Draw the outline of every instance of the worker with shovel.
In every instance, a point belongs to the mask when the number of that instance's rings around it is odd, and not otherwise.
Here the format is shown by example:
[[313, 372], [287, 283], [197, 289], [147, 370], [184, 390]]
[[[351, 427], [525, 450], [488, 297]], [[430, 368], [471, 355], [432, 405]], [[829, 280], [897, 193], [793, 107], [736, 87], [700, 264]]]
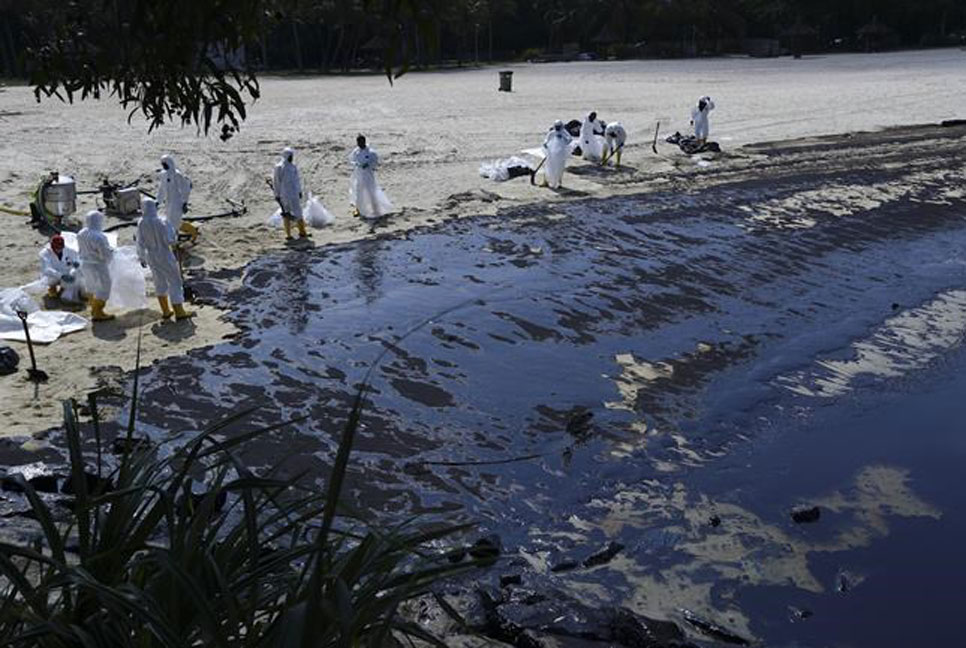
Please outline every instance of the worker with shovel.
[[294, 150], [287, 146], [282, 152], [282, 158], [275, 164], [272, 187], [277, 201], [280, 207], [284, 229], [286, 234], [286, 240], [292, 240], [292, 220], [296, 222], [299, 233], [299, 238], [308, 238], [308, 233], [306, 229], [301, 207], [302, 190], [299, 172], [294, 162]]
[[570, 150], [570, 146], [572, 139], [561, 120], [557, 120], [547, 133], [543, 146], [545, 157], [540, 166], [545, 166], [544, 177], [544, 184], [553, 189], [559, 189], [562, 185], [562, 180]]
[[137, 247], [138, 257], [142, 264], [150, 266], [155, 286], [155, 292], [162, 311], [162, 318], [166, 320], [174, 316], [177, 321], [193, 317], [194, 313], [184, 309], [184, 287], [179, 264], [172, 247], [177, 244], [177, 235], [171, 223], [158, 217], [157, 202], [146, 197], [142, 202], [142, 216], [137, 225]]

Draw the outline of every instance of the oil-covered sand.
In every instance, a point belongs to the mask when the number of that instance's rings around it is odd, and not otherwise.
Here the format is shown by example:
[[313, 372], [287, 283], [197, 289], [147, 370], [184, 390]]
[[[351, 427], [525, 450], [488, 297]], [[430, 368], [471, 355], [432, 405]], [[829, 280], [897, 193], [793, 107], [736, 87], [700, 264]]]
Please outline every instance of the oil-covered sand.
[[[141, 431], [159, 439], [171, 431], [192, 430], [249, 405], [257, 411], [230, 433], [308, 415], [249, 447], [242, 457], [253, 469], [274, 465], [324, 481], [350, 404], [362, 381], [369, 380], [367, 405], [348, 484], [350, 501], [376, 520], [420, 513], [426, 519], [469, 520], [500, 536], [506, 559], [482, 578], [521, 573], [528, 589], [565, 592], [592, 606], [621, 605], [648, 616], [682, 621], [684, 609], [767, 646], [866, 646], [953, 645], [957, 639], [966, 496], [957, 479], [966, 451], [962, 436], [966, 358], [961, 345], [966, 328], [966, 159], [961, 128], [924, 127], [745, 146], [700, 168], [664, 147], [656, 169], [641, 146], [621, 172], [574, 164], [567, 193], [551, 203], [524, 200], [525, 179], [490, 194], [456, 197], [417, 227], [404, 227], [399, 218], [359, 231], [366, 239], [271, 250], [243, 266], [196, 264], [191, 281], [228, 336], [143, 368], [138, 419]], [[19, 439], [6, 442], [5, 463], [62, 462], [61, 437], [54, 429], [28, 453]], [[558, 568], [584, 560], [612, 541], [624, 547], [597, 567]], [[796, 525], [789, 513], [800, 506], [819, 506], [819, 521]], [[114, 387], [128, 386], [130, 375], [118, 370], [109, 375]], [[151, 323], [144, 337], [182, 330]], [[15, 512], [23, 502], [5, 493], [4, 512]], [[690, 627], [698, 642], [711, 638]]]
[[[308, 246], [267, 254], [238, 271], [196, 272], [194, 284], [239, 332], [227, 340], [150, 366], [141, 373], [140, 429], [158, 440], [253, 405], [257, 412], [233, 431], [309, 416], [251, 445], [241, 456], [254, 469], [277, 464], [324, 479], [352, 399], [366, 378], [370, 389], [348, 487], [350, 501], [376, 519], [420, 512], [427, 519], [467, 519], [500, 536], [509, 560], [493, 573], [523, 572], [528, 586], [566, 591], [591, 605], [620, 604], [650, 616], [680, 620], [683, 608], [766, 645], [903, 646], [919, 640], [941, 643], [955, 638], [964, 496], [955, 479], [965, 451], [961, 436], [966, 360], [961, 345], [966, 326], [963, 130], [913, 127], [874, 134], [755, 146], [734, 164], [715, 162], [697, 189], [687, 177], [653, 193], [521, 206], [416, 229], [341, 245]], [[613, 540], [624, 548], [601, 566], [552, 571], [570, 561], [580, 562]], [[800, 505], [819, 506], [819, 521], [796, 525], [789, 513]], [[575, 174], [614, 173], [578, 166]]]

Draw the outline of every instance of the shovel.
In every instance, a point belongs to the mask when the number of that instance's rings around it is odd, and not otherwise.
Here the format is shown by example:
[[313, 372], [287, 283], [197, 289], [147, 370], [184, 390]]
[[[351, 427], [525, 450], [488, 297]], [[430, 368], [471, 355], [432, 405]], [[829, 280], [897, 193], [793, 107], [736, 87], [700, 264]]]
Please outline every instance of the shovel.
[[47, 373], [37, 368], [34, 352], [27, 322], [28, 312], [18, 310], [16, 313], [22, 323], [30, 357], [31, 363], [31, 368], [27, 369], [28, 379], [33, 382], [38, 383], [46, 382], [49, 378]]
[[542, 167], [546, 161], [548, 157], [544, 157], [535, 169], [531, 172], [530, 177], [530, 181], [531, 185], [535, 185], [535, 178], [537, 173]]

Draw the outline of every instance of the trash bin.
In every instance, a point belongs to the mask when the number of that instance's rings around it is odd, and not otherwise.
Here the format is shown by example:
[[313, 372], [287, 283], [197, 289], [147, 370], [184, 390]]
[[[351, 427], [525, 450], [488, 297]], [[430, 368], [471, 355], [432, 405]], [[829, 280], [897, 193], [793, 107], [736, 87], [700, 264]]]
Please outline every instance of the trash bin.
[[500, 82], [499, 91], [510, 92], [512, 91], [512, 79], [513, 71], [500, 71], [499, 74]]

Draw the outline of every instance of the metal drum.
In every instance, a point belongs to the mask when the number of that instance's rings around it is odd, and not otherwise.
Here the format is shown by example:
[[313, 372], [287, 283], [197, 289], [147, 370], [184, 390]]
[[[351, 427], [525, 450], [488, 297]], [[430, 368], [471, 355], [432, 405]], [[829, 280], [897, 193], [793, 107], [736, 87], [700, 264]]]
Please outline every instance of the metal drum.
[[119, 189], [115, 195], [115, 202], [114, 207], [118, 214], [125, 215], [132, 215], [137, 213], [140, 209], [140, 193], [138, 189], [134, 187]]
[[63, 217], [72, 214], [76, 211], [76, 187], [74, 179], [70, 176], [59, 174], [51, 174], [50, 178], [43, 185], [41, 198], [44, 210], [49, 214], [53, 216]]

